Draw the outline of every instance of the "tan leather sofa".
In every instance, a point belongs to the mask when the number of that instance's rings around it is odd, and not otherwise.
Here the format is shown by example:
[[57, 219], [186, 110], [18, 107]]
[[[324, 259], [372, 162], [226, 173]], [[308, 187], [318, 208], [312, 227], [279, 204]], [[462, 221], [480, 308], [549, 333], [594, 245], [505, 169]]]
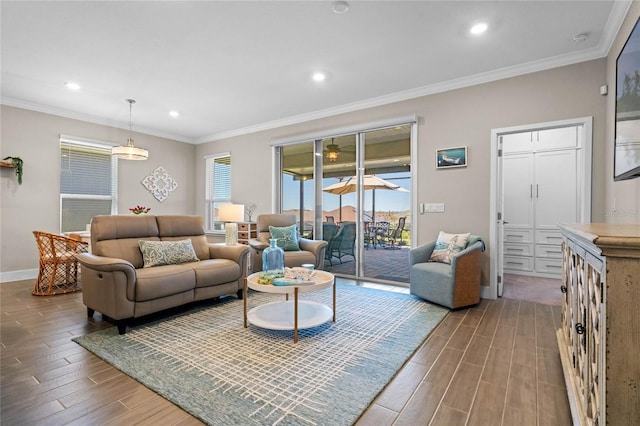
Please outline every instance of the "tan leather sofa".
[[[196, 301], [233, 294], [242, 299], [242, 287], [247, 268], [248, 247], [242, 245], [230, 246], [208, 243], [204, 232], [203, 219], [199, 216], [112, 215], [94, 217], [91, 222], [91, 241], [92, 253], [84, 253], [77, 256], [81, 266], [81, 279], [83, 290], [83, 301], [91, 318], [96, 310], [116, 322], [120, 335], [125, 333], [127, 320]], [[189, 238], [199, 261], [143, 268], [143, 256], [139, 246], [139, 240], [162, 241], [177, 241]]]

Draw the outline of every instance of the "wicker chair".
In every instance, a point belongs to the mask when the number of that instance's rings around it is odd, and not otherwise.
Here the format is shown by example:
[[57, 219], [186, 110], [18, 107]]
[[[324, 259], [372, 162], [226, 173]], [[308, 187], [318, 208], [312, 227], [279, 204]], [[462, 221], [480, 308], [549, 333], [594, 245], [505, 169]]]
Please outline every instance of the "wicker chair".
[[39, 250], [39, 274], [34, 287], [32, 294], [42, 296], [68, 293], [82, 290], [79, 284], [80, 269], [75, 255], [79, 253], [87, 252], [88, 244], [83, 242], [76, 238], [67, 237], [57, 234], [39, 231], [33, 231]]

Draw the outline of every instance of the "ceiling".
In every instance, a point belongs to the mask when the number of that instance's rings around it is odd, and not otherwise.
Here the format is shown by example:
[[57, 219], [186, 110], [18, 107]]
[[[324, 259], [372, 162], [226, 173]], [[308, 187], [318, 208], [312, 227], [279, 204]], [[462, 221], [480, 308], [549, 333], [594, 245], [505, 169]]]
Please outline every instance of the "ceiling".
[[[332, 12], [332, 1], [190, 1], [158, 2], [64, 1], [1, 1], [1, 103], [122, 128], [128, 128], [129, 106], [124, 99], [133, 97], [137, 102], [133, 107], [133, 130], [190, 143], [199, 143], [331, 115], [606, 56], [630, 3], [625, 1], [352, 1], [346, 14]], [[480, 37], [469, 34], [469, 26], [480, 21], [488, 23], [490, 29]], [[315, 71], [325, 72], [326, 80], [318, 84], [310, 78]], [[81, 90], [71, 91], [63, 83], [76, 82]], [[580, 43], [572, 39], [579, 34], [590, 35]], [[168, 111], [177, 110], [181, 116], [172, 119]]]

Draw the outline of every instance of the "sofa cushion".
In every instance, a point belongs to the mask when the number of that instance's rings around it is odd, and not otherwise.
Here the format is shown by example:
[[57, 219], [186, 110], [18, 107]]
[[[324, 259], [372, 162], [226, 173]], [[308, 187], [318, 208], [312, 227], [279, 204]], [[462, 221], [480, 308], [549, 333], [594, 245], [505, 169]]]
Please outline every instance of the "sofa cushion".
[[195, 289], [195, 273], [193, 267], [194, 263], [190, 264], [188, 264], [156, 266], [158, 267], [140, 269], [136, 271], [135, 302], [147, 301], [177, 294]]
[[175, 241], [152, 241], [140, 240], [139, 245], [143, 258], [144, 268], [156, 266], [178, 264], [197, 261], [199, 260], [195, 252], [190, 239]]
[[204, 287], [232, 282], [241, 278], [241, 268], [236, 262], [226, 259], [208, 259], [192, 265], [195, 273], [195, 287]]
[[440, 232], [430, 259], [433, 262], [440, 262], [450, 264], [454, 255], [460, 252], [465, 248], [470, 235], [470, 233], [460, 234], [451, 234], [441, 231]]
[[300, 249], [298, 241], [297, 232], [297, 225], [285, 226], [287, 227], [282, 227], [268, 226], [271, 234], [271, 238], [278, 240], [277, 245], [285, 251], [299, 251]]
[[[129, 262], [137, 269], [143, 267], [143, 257], [139, 245], [140, 238], [125, 238], [123, 239], [105, 240], [98, 243], [100, 250], [100, 256], [105, 257], [109, 257], [119, 259], [123, 259]], [[146, 241], [159, 241], [158, 237], [145, 238]], [[92, 245], [92, 251], [94, 255], [97, 250], [94, 250]]]

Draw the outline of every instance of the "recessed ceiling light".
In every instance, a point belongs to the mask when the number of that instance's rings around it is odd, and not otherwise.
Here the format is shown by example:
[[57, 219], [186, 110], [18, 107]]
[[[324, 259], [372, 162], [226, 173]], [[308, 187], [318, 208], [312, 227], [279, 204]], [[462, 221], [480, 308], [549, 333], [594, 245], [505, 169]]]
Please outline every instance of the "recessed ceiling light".
[[324, 81], [326, 77], [324, 73], [320, 72], [315, 72], [312, 77], [314, 81], [319, 82], [320, 82]]
[[180, 115], [178, 111], [173, 110], [169, 112], [169, 114], [170, 116], [176, 118], [180, 116], [178, 115]]
[[65, 84], [68, 89], [76, 91], [80, 89], [80, 88], [79, 84], [71, 82], [65, 82]]
[[338, 0], [340, 1], [334, 1], [332, 5], [332, 9], [334, 13], [338, 14], [342, 14], [347, 12], [349, 8], [350, 7], [348, 2], [346, 1]]
[[478, 35], [483, 33], [488, 29], [488, 25], [485, 23], [477, 23], [471, 27], [470, 32], [475, 35]]

